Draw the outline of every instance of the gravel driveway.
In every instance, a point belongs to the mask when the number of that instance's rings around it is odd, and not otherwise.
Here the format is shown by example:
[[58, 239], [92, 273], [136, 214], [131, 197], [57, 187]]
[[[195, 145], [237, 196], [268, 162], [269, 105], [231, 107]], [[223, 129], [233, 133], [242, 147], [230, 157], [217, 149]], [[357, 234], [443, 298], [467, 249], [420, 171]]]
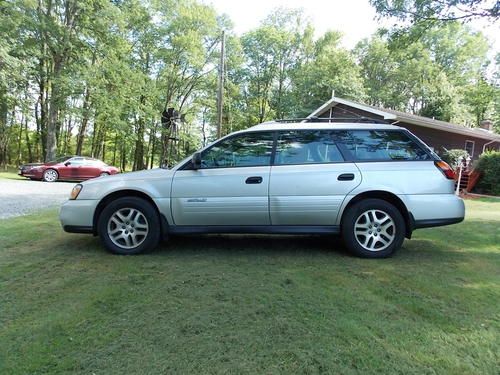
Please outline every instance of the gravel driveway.
[[60, 206], [64, 201], [68, 199], [71, 190], [75, 183], [71, 182], [61, 182], [49, 183], [38, 181], [24, 180], [18, 180], [0, 179], [0, 220], [11, 217], [25, 215], [44, 208]]

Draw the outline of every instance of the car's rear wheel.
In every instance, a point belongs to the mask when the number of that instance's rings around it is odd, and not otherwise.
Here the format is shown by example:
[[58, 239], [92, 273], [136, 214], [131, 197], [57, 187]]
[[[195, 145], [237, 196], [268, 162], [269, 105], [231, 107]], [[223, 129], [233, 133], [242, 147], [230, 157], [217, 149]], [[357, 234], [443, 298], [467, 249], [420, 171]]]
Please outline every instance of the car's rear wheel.
[[113, 253], [117, 254], [128, 255], [137, 254], [154, 249], [157, 245], [160, 239], [160, 222], [158, 214], [155, 208], [147, 201], [143, 199], [135, 197], [124, 197], [116, 200], [107, 205], [102, 212], [98, 221], [98, 232], [103, 243], [106, 248]]
[[405, 230], [405, 223], [403, 217], [397, 208], [386, 201], [378, 199], [365, 199], [351, 206], [346, 212], [342, 221], [342, 234], [346, 245], [351, 252], [361, 257], [374, 258], [383, 258], [391, 256], [394, 252], [400, 248], [404, 240]]
[[44, 171], [43, 176], [43, 180], [46, 182], [54, 182], [58, 180], [59, 176], [57, 171], [53, 169], [48, 169]]

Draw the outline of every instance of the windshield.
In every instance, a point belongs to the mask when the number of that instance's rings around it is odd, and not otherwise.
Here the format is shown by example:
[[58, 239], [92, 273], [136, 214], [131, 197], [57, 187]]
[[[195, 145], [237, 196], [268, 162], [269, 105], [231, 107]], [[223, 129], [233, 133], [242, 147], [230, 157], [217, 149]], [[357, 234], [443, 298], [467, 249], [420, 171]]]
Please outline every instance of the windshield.
[[61, 157], [60, 157], [56, 159], [49, 162], [50, 163], [60, 163], [65, 161], [73, 157], [74, 156], [63, 156]]

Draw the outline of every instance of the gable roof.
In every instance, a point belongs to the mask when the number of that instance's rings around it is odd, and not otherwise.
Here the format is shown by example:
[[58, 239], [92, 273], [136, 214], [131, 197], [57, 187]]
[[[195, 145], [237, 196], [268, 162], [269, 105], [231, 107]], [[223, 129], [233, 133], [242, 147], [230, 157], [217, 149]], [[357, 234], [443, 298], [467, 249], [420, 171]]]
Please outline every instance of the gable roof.
[[463, 126], [429, 118], [389, 109], [375, 107], [370, 105], [362, 104], [349, 100], [344, 99], [337, 97], [333, 97], [309, 115], [308, 118], [320, 115], [338, 104], [342, 104], [348, 106], [370, 113], [381, 116], [386, 120], [390, 120], [394, 124], [401, 122], [448, 132], [471, 136], [488, 140], [500, 142], [500, 135], [481, 128], [470, 128]]

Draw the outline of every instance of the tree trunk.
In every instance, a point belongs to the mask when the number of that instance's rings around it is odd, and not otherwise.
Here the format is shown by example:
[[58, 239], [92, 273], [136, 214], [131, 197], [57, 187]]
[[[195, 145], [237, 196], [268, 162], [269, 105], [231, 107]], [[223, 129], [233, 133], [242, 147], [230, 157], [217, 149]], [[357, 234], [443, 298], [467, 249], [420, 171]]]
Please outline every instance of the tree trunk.
[[20, 165], [21, 163], [22, 155], [21, 144], [22, 146], [22, 141], [23, 125], [25, 121], [25, 115], [26, 114], [22, 113], [21, 118], [19, 129], [18, 139], [17, 150], [17, 165]]
[[116, 164], [116, 157], [118, 145], [118, 133], [115, 134], [114, 147], [113, 154], [112, 165], [115, 166]]
[[149, 168], [152, 169], [154, 165], [154, 158], [156, 150], [156, 139], [154, 139], [152, 143], [152, 146], [150, 154], [150, 161]]
[[126, 140], [122, 139], [121, 152], [121, 171], [124, 172], [126, 168], [126, 160], [125, 145], [125, 141]]
[[[140, 115], [137, 124], [137, 129], [136, 133], [137, 135], [135, 147], [134, 157], [134, 161], [133, 170], [141, 170], [145, 169], [144, 160], [144, 134], [145, 128], [144, 119], [142, 115]], [[145, 100], [145, 96], [141, 94], [140, 100], [141, 108], [144, 104]]]
[[86, 87], [83, 105], [83, 116], [81, 125], [78, 132], [77, 138], [76, 155], [81, 155], [82, 151], [83, 143], [85, 137], [85, 133], [88, 125], [90, 112], [90, 91], [88, 87]]
[[147, 169], [149, 164], [151, 169], [153, 165], [155, 146], [155, 138], [157, 130], [158, 124], [159, 123], [155, 122], [151, 130], [150, 131], [148, 144], [147, 151], [146, 161], [145, 165]]
[[52, 82], [52, 90], [50, 99], [50, 103], [47, 127], [47, 148], [45, 157], [45, 161], [55, 160], [57, 154], [57, 134], [59, 123], [59, 110], [61, 102], [61, 98], [59, 78], [63, 67], [62, 58], [59, 56], [55, 56], [54, 61], [54, 79]]
[[30, 139], [29, 135], [28, 126], [28, 119], [26, 116], [24, 125], [25, 127], [25, 136], [28, 153], [28, 162], [31, 163], [34, 161], [33, 158], [32, 148]]

